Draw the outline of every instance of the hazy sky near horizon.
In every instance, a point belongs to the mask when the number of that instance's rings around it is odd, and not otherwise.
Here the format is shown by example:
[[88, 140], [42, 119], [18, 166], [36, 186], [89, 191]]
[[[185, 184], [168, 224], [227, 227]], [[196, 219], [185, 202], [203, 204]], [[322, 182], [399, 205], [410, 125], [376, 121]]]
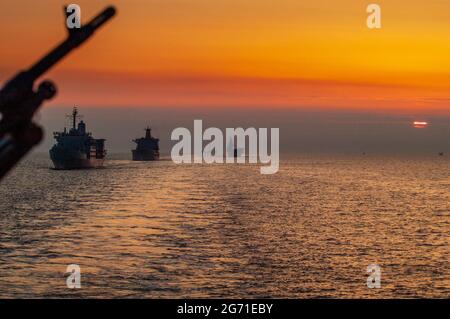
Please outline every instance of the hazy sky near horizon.
[[[428, 116], [419, 118], [430, 123], [427, 128], [415, 129], [412, 124], [415, 117], [398, 114], [388, 114], [360, 111], [345, 111], [284, 109], [276, 111], [266, 109], [258, 110], [250, 109], [206, 108], [182, 108], [164, 107], [160, 108], [124, 107], [109, 108], [101, 107], [84, 107], [79, 110], [87, 124], [87, 129], [93, 133], [96, 138], [107, 138], [106, 145], [109, 153], [124, 152], [131, 154], [130, 150], [136, 146], [131, 140], [143, 136], [145, 127], [150, 124], [154, 136], [159, 137], [162, 154], [168, 154], [175, 142], [170, 139], [172, 130], [178, 127], [185, 127], [193, 131], [193, 119], [203, 119], [203, 128], [214, 127], [224, 129], [228, 127], [258, 128], [265, 127], [278, 127], [280, 131], [280, 153], [285, 154], [289, 153], [304, 154], [334, 154], [361, 155], [364, 151], [369, 155], [408, 155], [437, 156], [438, 152], [450, 153], [450, 116]], [[51, 106], [43, 109], [37, 118], [45, 129], [46, 137], [41, 145], [37, 148], [37, 152], [46, 152], [55, 143], [51, 132], [62, 131], [64, 126], [68, 127], [70, 122], [64, 117], [72, 112], [70, 107]]]
[[[89, 20], [107, 5], [115, 4], [119, 14], [91, 39], [45, 76], [56, 81], [59, 91], [58, 96], [44, 107], [38, 118], [46, 130], [47, 138], [37, 150], [46, 151], [53, 144], [52, 131], [63, 129], [64, 115], [78, 105], [95, 137], [107, 138], [107, 147], [112, 151], [125, 151], [134, 146], [130, 139], [140, 136], [144, 127], [150, 122], [161, 141], [162, 151], [168, 151], [170, 144], [170, 131], [178, 126], [190, 127], [194, 119], [202, 118], [207, 126], [228, 127], [280, 127], [282, 152], [376, 152], [434, 154], [439, 151], [450, 152], [450, 0], [379, 0], [382, 10], [382, 29], [372, 31], [366, 27], [366, 6], [373, 1], [361, 0], [313, 0], [77, 0], [82, 10], [82, 21]], [[67, 2], [58, 0], [1, 0], [0, 5], [0, 83], [27, 67], [65, 37], [63, 6]], [[414, 120], [430, 121], [427, 129], [415, 129], [410, 125]]]

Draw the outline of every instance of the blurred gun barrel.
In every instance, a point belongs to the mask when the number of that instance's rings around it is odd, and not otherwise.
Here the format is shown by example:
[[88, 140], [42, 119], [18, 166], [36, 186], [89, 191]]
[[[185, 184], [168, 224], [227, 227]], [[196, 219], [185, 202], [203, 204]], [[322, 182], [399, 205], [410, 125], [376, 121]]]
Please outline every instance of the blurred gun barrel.
[[80, 45], [93, 35], [95, 31], [115, 15], [116, 11], [114, 7], [107, 7], [107, 8], [85, 25], [78, 29], [70, 29], [68, 38], [39, 61], [30, 68], [27, 72], [34, 79], [38, 78], [71, 51]]
[[68, 38], [51, 51], [27, 70], [19, 73], [5, 84], [0, 93], [0, 112], [9, 112], [12, 107], [11, 112], [15, 113], [14, 108], [18, 108], [22, 101], [26, 100], [32, 92], [34, 81], [35, 81], [69, 53], [83, 43], [94, 34], [94, 32], [115, 15], [116, 11], [114, 7], [108, 7], [81, 28], [68, 29]]

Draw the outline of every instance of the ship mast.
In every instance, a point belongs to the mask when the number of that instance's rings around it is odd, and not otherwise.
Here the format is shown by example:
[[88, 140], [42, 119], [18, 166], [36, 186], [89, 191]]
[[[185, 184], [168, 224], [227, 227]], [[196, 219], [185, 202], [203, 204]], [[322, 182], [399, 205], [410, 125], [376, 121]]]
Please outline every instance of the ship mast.
[[148, 125], [146, 129], [146, 134], [145, 138], [148, 139], [152, 138], [151, 137], [151, 129]]
[[73, 129], [74, 131], [76, 128], [76, 121], [78, 113], [78, 111], [76, 107], [75, 106], [72, 113]]
[[77, 120], [79, 120], [83, 117], [79, 114], [77, 107], [74, 107], [71, 115], [66, 115], [66, 119], [67, 118], [70, 120], [72, 128], [71, 131], [76, 131]]

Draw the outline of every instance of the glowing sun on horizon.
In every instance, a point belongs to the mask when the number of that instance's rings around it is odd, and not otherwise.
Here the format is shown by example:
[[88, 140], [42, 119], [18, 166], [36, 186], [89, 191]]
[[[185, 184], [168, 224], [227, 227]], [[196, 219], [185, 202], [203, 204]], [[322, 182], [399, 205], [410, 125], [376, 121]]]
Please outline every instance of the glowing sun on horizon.
[[428, 122], [424, 121], [414, 121], [413, 123], [413, 127], [416, 128], [426, 128], [428, 126]]

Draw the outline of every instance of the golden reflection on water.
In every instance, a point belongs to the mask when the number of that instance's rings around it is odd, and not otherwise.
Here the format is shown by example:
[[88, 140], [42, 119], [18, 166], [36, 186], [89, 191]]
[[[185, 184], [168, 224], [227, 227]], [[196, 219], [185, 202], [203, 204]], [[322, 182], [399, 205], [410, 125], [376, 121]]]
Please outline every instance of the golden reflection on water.
[[[278, 175], [259, 175], [259, 165], [175, 165], [169, 161], [138, 163], [118, 159], [109, 161], [105, 169], [62, 172], [47, 169], [50, 165], [45, 157], [36, 157], [27, 161], [1, 184], [0, 297], [286, 297], [295, 298], [318, 297], [450, 297], [449, 266], [450, 164], [447, 158], [410, 159], [392, 158], [308, 157], [292, 157], [282, 162]], [[82, 271], [82, 289], [72, 291], [65, 286], [65, 269], [68, 264], [79, 264]], [[376, 263], [382, 267], [382, 289], [368, 289], [366, 285], [366, 266]]]

